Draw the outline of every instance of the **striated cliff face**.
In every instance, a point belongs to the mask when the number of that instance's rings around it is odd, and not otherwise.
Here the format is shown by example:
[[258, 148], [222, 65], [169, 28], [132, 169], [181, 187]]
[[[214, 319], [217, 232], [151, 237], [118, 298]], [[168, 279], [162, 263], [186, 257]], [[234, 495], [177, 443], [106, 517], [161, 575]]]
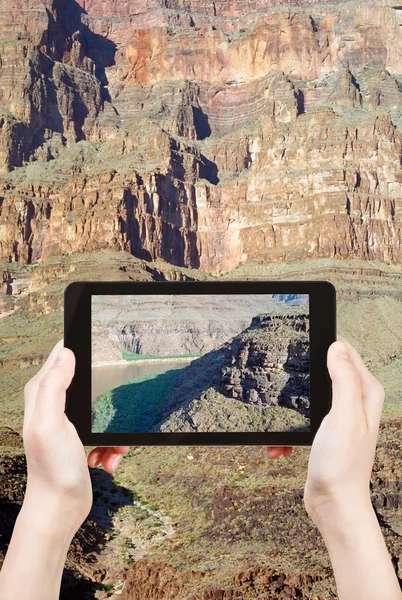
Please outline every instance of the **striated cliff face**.
[[220, 392], [225, 396], [261, 406], [268, 405], [280, 405], [299, 410], [303, 414], [309, 417], [309, 361], [310, 357], [309, 346], [309, 314], [298, 313], [285, 315], [277, 314], [254, 317], [248, 330], [232, 345], [230, 358], [225, 362], [220, 374]]
[[205, 354], [231, 339], [249, 325], [253, 316], [264, 311], [278, 311], [286, 309], [286, 304], [268, 295], [240, 296], [236, 295], [194, 296], [155, 296], [95, 296], [92, 300], [92, 319], [93, 363], [121, 359], [124, 351], [135, 353], [139, 355], [168, 356]]
[[56, 2], [46, 0], [35, 4], [17, 0], [10, 3], [2, 1], [0, 26], [1, 48], [0, 52], [1, 110], [0, 124], [1, 172], [6, 172], [12, 168], [20, 166], [27, 160], [47, 161], [57, 156], [68, 141], [75, 142], [88, 137], [102, 105], [100, 82], [95, 75], [96, 64], [85, 50], [79, 29], [81, 21], [79, 6], [74, 2], [70, 4], [63, 0]]
[[183, 1], [117, 2], [46, 0], [32, 6], [28, 0], [1, 4], [0, 40], [0, 257], [10, 262], [38, 262], [55, 255], [111, 249], [126, 250], [145, 260], [162, 258], [176, 265], [217, 272], [230, 270], [242, 264], [323, 257], [401, 260], [402, 134], [402, 9], [388, 0], [315, 3], [307, 1]]

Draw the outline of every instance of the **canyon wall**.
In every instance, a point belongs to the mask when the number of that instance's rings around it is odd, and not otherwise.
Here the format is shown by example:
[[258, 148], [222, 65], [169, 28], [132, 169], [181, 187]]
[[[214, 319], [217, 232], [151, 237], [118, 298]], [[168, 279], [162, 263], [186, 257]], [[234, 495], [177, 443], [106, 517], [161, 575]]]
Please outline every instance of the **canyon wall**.
[[181, 296], [95, 296], [92, 300], [92, 363], [122, 359], [122, 352], [131, 352], [139, 355], [170, 356], [204, 354], [213, 350], [238, 334], [249, 325], [253, 317], [262, 312], [286, 310], [286, 302], [274, 299], [270, 295], [236, 296], [219, 294], [212, 296], [185, 295]]
[[401, 261], [402, 133], [402, 8], [389, 1], [329, 3], [258, 1], [254, 2], [160, 1], [129, 3], [85, 1], [66, 4], [65, 0], [46, 0], [32, 6], [27, 0], [16, 0], [1, 7], [0, 38], [0, 257], [7, 261], [38, 262], [55, 255], [123, 248], [146, 261], [162, 258], [176, 265], [218, 273], [245, 264], [321, 257], [378, 259], [396, 262]]

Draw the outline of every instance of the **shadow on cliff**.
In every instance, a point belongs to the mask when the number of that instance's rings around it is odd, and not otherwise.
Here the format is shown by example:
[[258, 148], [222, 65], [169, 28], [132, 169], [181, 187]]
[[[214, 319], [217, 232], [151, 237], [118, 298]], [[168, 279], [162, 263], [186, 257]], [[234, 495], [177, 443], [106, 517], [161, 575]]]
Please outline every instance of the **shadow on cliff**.
[[148, 192], [143, 184], [142, 178], [137, 176], [138, 193], [126, 188], [123, 195], [122, 202], [123, 214], [119, 216], [120, 232], [125, 235], [126, 243], [125, 249], [135, 256], [144, 260], [151, 261], [159, 257], [174, 265], [196, 269], [200, 267], [200, 257], [197, 242], [198, 216], [194, 188], [184, 184], [180, 177], [183, 173], [182, 166], [179, 161], [172, 160], [171, 169], [166, 173], [155, 173], [155, 183], [158, 199], [155, 199], [155, 194]]
[[[185, 181], [187, 176], [183, 153], [172, 138], [171, 143], [171, 172], [168, 173], [175, 178]], [[217, 164], [207, 158], [204, 154], [200, 154], [198, 161], [199, 169], [199, 177], [208, 181], [215, 186], [219, 183], [218, 170]]]
[[310, 398], [310, 385], [309, 370], [310, 352], [308, 346], [306, 349], [306, 344], [301, 341], [294, 343], [290, 343], [287, 350], [288, 354], [283, 370], [289, 374], [289, 378], [278, 398], [278, 405], [292, 409], [310, 419], [310, 403], [308, 400], [308, 406], [300, 400], [300, 397]]
[[[230, 362], [233, 352], [233, 348], [221, 347], [206, 353], [182, 368], [159, 373], [147, 380], [124, 384], [114, 389], [110, 397], [104, 400], [98, 407], [94, 418], [104, 413], [109, 401], [112, 405], [115, 413], [103, 431], [107, 432], [157, 432], [176, 410], [182, 410], [184, 415], [180, 418], [187, 419], [186, 415], [192, 402], [204, 395], [207, 390], [213, 388], [217, 394], [222, 394], [222, 367]], [[278, 406], [286, 407], [306, 416], [310, 417], [310, 407], [303, 398], [309, 398], [309, 350], [302, 341], [288, 344], [288, 356], [283, 369], [291, 375], [278, 397]], [[304, 427], [291, 426], [287, 431], [305, 431]], [[293, 404], [296, 397], [297, 405]]]
[[[155, 374], [152, 378], [134, 383], [129, 383], [118, 386], [112, 393], [111, 402], [115, 411], [114, 415], [103, 431], [108, 432], [141, 432], [158, 431], [160, 425], [178, 408], [187, 409], [191, 402], [207, 389], [214, 385], [218, 391], [218, 381], [216, 375], [226, 355], [218, 348], [194, 360], [188, 365], [178, 369], [172, 369], [162, 373]], [[102, 406], [98, 406], [98, 411], [102, 413]]]
[[197, 133], [197, 137], [199, 140], [203, 140], [210, 136], [212, 132], [210, 127], [208, 115], [203, 112], [201, 108], [196, 106], [192, 106], [194, 125]]
[[49, 56], [54, 60], [63, 62], [63, 58], [66, 53], [70, 53], [74, 44], [80, 44], [82, 48], [82, 54], [88, 57], [95, 63], [95, 74], [101, 83], [104, 100], [110, 100], [109, 91], [103, 87], [107, 85], [106, 68], [115, 64], [116, 44], [105, 37], [92, 31], [86, 23], [87, 18], [89, 19], [87, 11], [74, 0], [55, 0], [53, 11], [57, 18], [46, 8], [49, 24], [40, 45], [47, 45]]
[[[106, 87], [107, 81], [105, 69], [115, 64], [115, 58], [117, 47], [113, 41], [91, 30], [86, 22], [89, 18], [87, 11], [74, 0], [56, 0], [54, 4], [54, 15], [46, 8], [49, 25], [47, 31], [44, 32], [40, 45], [47, 47], [47, 54], [54, 61], [65, 62], [66, 55], [72, 56], [74, 52], [76, 57], [71, 59], [72, 63], [77, 62], [77, 67], [84, 57], [89, 57], [95, 64], [95, 75], [101, 83], [102, 100], [110, 101], [109, 91]], [[79, 107], [77, 119], [81, 122], [76, 124], [81, 129], [87, 114], [83, 114], [82, 107]]]
[[[77, 90], [77, 83], [66, 68], [60, 69], [59, 63], [70, 64], [89, 71], [89, 66], [85, 64], [85, 58], [90, 58], [94, 64], [94, 73], [100, 83], [102, 101], [110, 101], [105, 68], [115, 64], [116, 44], [102, 35], [93, 32], [86, 23], [86, 11], [74, 0], [55, 0], [51, 11], [46, 9], [48, 24], [37, 47], [43, 51], [38, 52], [37, 60], [32, 62], [32, 78], [36, 80], [42, 97], [41, 101], [45, 108], [41, 113], [33, 102], [30, 125], [26, 132], [25, 153], [31, 156], [47, 142], [48, 130], [61, 135], [63, 145], [71, 132], [65, 132], [65, 122], [59, 105], [67, 106], [70, 112], [68, 116], [73, 123], [76, 142], [87, 139], [83, 127], [90, 112]], [[47, 146], [48, 159], [56, 158], [57, 154], [53, 156], [51, 147]]]
[[[115, 512], [122, 506], [132, 504], [134, 499], [133, 491], [113, 483], [113, 476], [100, 468], [90, 469], [94, 498], [93, 507], [88, 517], [77, 532], [73, 539], [68, 552], [66, 564], [63, 574], [61, 586], [60, 600], [70, 600], [74, 597], [84, 600], [95, 600], [97, 591], [103, 589], [102, 581], [106, 573], [100, 570], [97, 561], [97, 556], [106, 544], [109, 534], [114, 529], [112, 518]], [[25, 455], [20, 453], [12, 456], [3, 455], [0, 459], [0, 564], [3, 561], [24, 496], [27, 475]], [[104, 501], [107, 494], [109, 499]]]

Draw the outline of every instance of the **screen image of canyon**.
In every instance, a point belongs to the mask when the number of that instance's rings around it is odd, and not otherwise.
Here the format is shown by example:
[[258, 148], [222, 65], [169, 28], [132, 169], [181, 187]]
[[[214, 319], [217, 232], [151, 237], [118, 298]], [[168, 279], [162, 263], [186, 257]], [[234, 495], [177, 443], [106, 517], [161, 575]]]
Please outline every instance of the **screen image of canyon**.
[[[4, 0], [0, 4], [0, 566], [23, 498], [26, 476], [23, 440], [24, 386], [36, 373], [63, 334], [63, 291], [72, 281], [275, 281], [330, 280], [337, 291], [337, 332], [355, 346], [386, 392], [370, 489], [371, 496], [394, 567], [402, 581], [402, 160], [402, 0]], [[112, 478], [101, 466], [90, 470], [94, 494], [93, 510], [71, 546], [61, 588], [61, 599], [174, 600], [285, 600], [336, 600], [337, 593], [328, 553], [302, 502], [310, 448], [294, 447], [291, 456], [268, 461], [265, 447], [137, 447], [132, 447]], [[206, 394], [213, 403], [235, 403], [246, 415], [285, 411], [291, 420], [270, 420], [271, 426], [304, 427], [307, 416], [299, 391], [272, 405], [247, 367], [225, 371], [231, 390], [220, 388], [221, 369], [210, 364], [212, 387], [194, 372], [193, 408]], [[173, 380], [172, 370], [190, 373], [214, 348], [174, 349], [178, 364], [165, 360], [157, 376], [154, 362], [98, 366], [98, 397], [143, 376], [143, 385], [170, 380], [172, 402], [175, 384], [185, 393], [185, 378]], [[108, 339], [108, 354], [97, 357], [98, 363], [125, 361], [138, 351], [127, 336]], [[116, 424], [115, 404], [106, 400], [94, 424], [105, 429]], [[264, 367], [273, 389], [291, 375], [284, 353], [280, 370]], [[221, 346], [240, 338], [261, 310], [258, 306]], [[179, 428], [194, 418], [178, 406], [170, 415]], [[108, 368], [128, 372], [129, 379], [107, 381]], [[246, 371], [256, 392], [243, 398]], [[202, 422], [197, 427], [207, 426], [206, 413], [197, 412]], [[144, 346], [141, 352], [153, 356], [157, 349]], [[158, 426], [145, 418], [146, 428]]]
[[92, 432], [236, 432], [308, 431], [310, 427], [310, 385], [309, 301], [307, 295], [186, 295], [92, 296]]

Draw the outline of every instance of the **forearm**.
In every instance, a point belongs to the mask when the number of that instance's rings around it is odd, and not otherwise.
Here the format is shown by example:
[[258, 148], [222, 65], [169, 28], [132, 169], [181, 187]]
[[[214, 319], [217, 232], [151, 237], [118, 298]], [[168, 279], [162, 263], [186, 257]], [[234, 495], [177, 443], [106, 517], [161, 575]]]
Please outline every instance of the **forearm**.
[[382, 597], [391, 600], [402, 600], [402, 593], [374, 511], [369, 500], [351, 509], [347, 506], [347, 502], [333, 511], [332, 518], [327, 518], [319, 522], [319, 527], [331, 559], [337, 586], [339, 600], [377, 600]]
[[57, 515], [56, 507], [51, 506], [49, 502], [44, 503], [39, 499], [26, 498], [16, 521], [12, 536], [0, 575], [0, 600], [16, 600], [22, 598], [26, 600], [58, 600], [60, 593], [61, 579], [68, 549], [74, 533], [74, 529]]

